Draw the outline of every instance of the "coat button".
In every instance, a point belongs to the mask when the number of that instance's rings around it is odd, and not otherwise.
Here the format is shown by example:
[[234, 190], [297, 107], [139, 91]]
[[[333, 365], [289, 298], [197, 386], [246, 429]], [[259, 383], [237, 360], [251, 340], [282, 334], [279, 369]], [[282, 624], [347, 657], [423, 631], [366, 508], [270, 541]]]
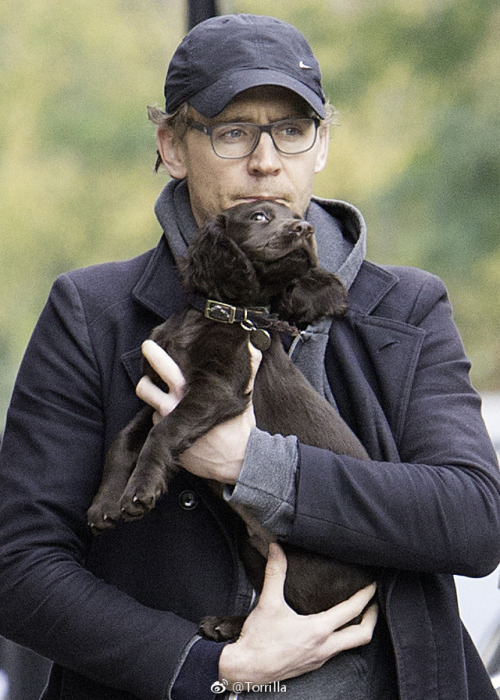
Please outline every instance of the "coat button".
[[181, 507], [186, 510], [192, 510], [197, 507], [198, 503], [198, 496], [194, 491], [190, 490], [184, 490], [179, 496], [179, 502]]

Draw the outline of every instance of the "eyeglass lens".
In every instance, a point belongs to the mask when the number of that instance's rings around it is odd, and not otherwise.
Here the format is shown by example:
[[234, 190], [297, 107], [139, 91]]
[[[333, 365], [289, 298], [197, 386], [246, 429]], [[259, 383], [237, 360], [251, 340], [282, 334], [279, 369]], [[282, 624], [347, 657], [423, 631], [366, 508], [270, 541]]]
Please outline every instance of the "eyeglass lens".
[[211, 137], [213, 149], [218, 156], [229, 158], [240, 158], [249, 155], [256, 147], [263, 131], [269, 133], [277, 150], [285, 154], [297, 154], [309, 150], [315, 143], [318, 122], [311, 118], [298, 118], [283, 120], [267, 125], [260, 125], [248, 123], [226, 123], [214, 126], [211, 130]]

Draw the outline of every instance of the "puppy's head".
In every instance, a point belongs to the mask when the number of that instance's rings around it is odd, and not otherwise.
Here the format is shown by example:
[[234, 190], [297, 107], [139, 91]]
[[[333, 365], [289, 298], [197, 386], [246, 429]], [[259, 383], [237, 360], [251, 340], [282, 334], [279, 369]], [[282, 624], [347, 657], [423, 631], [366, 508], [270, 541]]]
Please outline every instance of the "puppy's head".
[[318, 264], [317, 251], [313, 228], [311, 224], [295, 214], [286, 206], [272, 201], [257, 201], [240, 204], [222, 213], [228, 233], [254, 264], [259, 263], [261, 267], [275, 263], [284, 258], [289, 258], [297, 261], [302, 260], [304, 270]]
[[309, 269], [317, 266], [317, 250], [312, 226], [290, 211], [286, 206], [268, 201], [257, 201], [241, 204], [226, 210], [205, 225], [198, 233], [188, 251], [187, 259], [181, 264], [185, 287], [188, 291], [204, 295], [238, 305], [267, 305], [288, 283], [306, 274]]

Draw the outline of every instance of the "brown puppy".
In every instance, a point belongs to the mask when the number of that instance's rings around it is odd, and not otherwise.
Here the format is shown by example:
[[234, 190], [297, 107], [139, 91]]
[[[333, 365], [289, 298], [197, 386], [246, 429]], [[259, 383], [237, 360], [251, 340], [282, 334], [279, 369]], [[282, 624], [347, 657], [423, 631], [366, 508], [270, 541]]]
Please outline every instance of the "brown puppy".
[[[283, 349], [280, 332], [293, 333], [322, 318], [344, 315], [347, 307], [346, 293], [338, 277], [319, 267], [312, 225], [292, 214], [287, 207], [271, 202], [251, 202], [228, 209], [200, 230], [180, 267], [191, 307], [182, 315], [170, 318], [154, 330], [151, 337], [177, 361], [186, 379], [184, 396], [173, 412], [152, 427], [152, 409], [146, 406], [115, 439], [107, 455], [102, 485], [87, 515], [93, 533], [115, 526], [118, 519], [135, 520], [151, 510], [179, 469], [177, 457], [212, 427], [243, 412], [249, 401], [250, 362], [247, 339], [263, 350], [263, 358], [254, 383], [253, 400], [258, 427], [272, 434], [296, 435], [302, 443], [365, 459], [366, 451], [335, 410], [310, 385]], [[301, 615], [322, 611], [343, 600], [376, 578], [372, 568], [344, 564], [322, 555], [309, 553], [284, 543], [289, 564], [284, 593], [289, 604]], [[250, 580], [257, 590], [261, 589], [268, 543], [274, 539], [246, 513], [238, 511], [251, 533], [240, 550]], [[207, 618], [200, 629], [207, 638], [235, 639], [239, 634], [244, 619]], [[161, 380], [148, 366], [144, 370], [161, 386]]]

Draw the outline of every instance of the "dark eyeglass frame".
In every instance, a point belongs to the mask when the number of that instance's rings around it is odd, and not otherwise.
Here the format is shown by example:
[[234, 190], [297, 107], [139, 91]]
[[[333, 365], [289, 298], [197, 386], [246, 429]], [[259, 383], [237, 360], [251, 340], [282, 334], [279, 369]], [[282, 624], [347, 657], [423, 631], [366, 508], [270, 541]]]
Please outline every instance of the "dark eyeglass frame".
[[[266, 125], [262, 125], [248, 122], [223, 122], [212, 125], [206, 125], [194, 120], [190, 118], [186, 119], [187, 126], [203, 133], [209, 137], [213, 151], [217, 157], [234, 160], [248, 157], [254, 152], [260, 142], [262, 133], [268, 133], [276, 150], [282, 154], [291, 156], [300, 154], [311, 150], [316, 142], [318, 130], [322, 121], [317, 117], [296, 117], [276, 121]], [[230, 156], [220, 155], [215, 148], [212, 135], [214, 130], [222, 126], [250, 126], [258, 130], [255, 141], [250, 151], [244, 155], [240, 156]], [[284, 151], [278, 147], [274, 139], [272, 131], [278, 125], [282, 123], [284, 124], [291, 121], [306, 121], [313, 122], [315, 129], [314, 137], [310, 146], [302, 150], [291, 153]]]

